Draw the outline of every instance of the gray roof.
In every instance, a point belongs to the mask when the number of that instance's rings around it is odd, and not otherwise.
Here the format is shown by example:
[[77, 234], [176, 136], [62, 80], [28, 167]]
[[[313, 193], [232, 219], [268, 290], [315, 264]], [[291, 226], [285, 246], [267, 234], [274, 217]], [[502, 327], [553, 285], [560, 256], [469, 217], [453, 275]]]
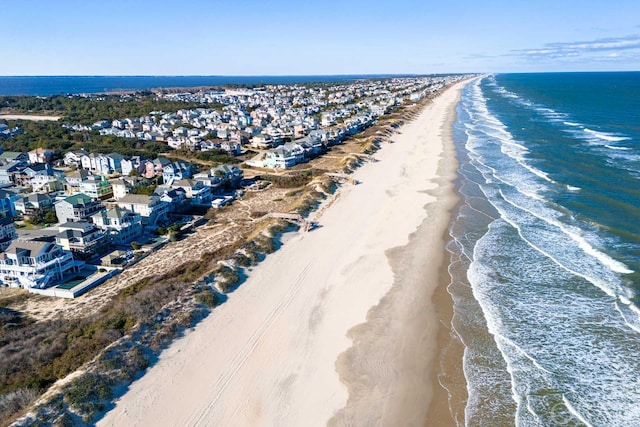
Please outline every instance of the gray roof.
[[153, 200], [151, 196], [139, 194], [128, 194], [118, 201], [121, 203], [128, 203], [143, 204], [147, 204], [151, 202]]
[[26, 256], [34, 257], [43, 252], [49, 251], [56, 246], [49, 242], [34, 241], [18, 240], [14, 240], [9, 247], [5, 252], [15, 254], [26, 251]]

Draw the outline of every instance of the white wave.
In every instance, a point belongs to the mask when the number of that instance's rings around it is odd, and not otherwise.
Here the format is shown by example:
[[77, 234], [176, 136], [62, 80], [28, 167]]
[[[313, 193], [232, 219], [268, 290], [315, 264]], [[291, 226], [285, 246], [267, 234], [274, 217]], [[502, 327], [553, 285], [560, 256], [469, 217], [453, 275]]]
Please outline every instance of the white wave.
[[611, 271], [622, 274], [630, 274], [634, 272], [628, 268], [625, 264], [612, 258], [608, 255], [596, 249], [581, 235], [583, 231], [571, 226], [567, 225], [553, 218], [548, 217], [535, 212], [529, 208], [516, 203], [508, 197], [500, 189], [500, 193], [504, 200], [516, 207], [543, 221], [548, 224], [553, 226], [560, 230], [565, 235], [571, 238], [585, 254], [589, 255], [597, 260]]
[[605, 147], [611, 149], [615, 150], [628, 151], [632, 149], [627, 147], [622, 147], [609, 145], [605, 145]]
[[563, 393], [563, 401], [569, 412], [573, 415], [584, 424], [588, 427], [593, 427], [593, 425], [587, 421], [583, 415], [579, 413], [576, 409], [566, 397]]
[[570, 185], [566, 185], [567, 190], [574, 192], [580, 191], [582, 189], [579, 187], [572, 186]]
[[547, 107], [538, 106], [534, 106], [534, 110], [542, 114], [546, 117], [553, 119], [561, 119], [566, 118], [569, 116], [565, 113], [559, 112]]
[[[618, 302], [616, 302], [616, 309], [621, 316], [627, 326], [635, 331], [635, 332], [640, 333], [640, 326], [633, 323], [634, 319], [629, 319], [625, 313], [625, 312]], [[631, 304], [625, 306], [626, 308], [631, 310], [636, 316], [638, 315], [637, 311], [637, 307], [636, 307]], [[623, 298], [619, 298], [624, 304]]]
[[602, 132], [593, 130], [588, 128], [584, 128], [584, 132], [597, 138], [603, 140], [611, 142], [618, 142], [628, 140], [631, 138], [624, 136], [620, 136], [610, 133]]
[[564, 121], [563, 124], [568, 126], [577, 127], [581, 127], [584, 126], [579, 123], [572, 122], [566, 121]]

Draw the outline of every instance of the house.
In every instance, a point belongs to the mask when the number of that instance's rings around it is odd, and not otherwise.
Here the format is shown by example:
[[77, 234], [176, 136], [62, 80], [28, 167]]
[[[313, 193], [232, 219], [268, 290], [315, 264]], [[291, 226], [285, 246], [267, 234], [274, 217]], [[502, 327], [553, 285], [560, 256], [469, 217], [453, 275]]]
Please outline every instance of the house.
[[104, 209], [103, 205], [99, 202], [84, 194], [80, 193], [69, 197], [68, 197], [54, 204], [57, 218], [60, 222], [77, 221], [85, 220], [95, 213], [103, 209]]
[[143, 224], [152, 226], [166, 222], [169, 211], [169, 204], [163, 201], [157, 196], [153, 196], [134, 194], [129, 194], [118, 201], [118, 206], [138, 214], [142, 217]]
[[98, 254], [102, 253], [107, 249], [109, 242], [108, 236], [99, 228], [95, 225], [86, 221], [70, 221], [60, 225], [58, 228], [60, 232], [55, 237], [56, 243], [65, 250], [71, 252], [76, 259], [80, 259], [87, 260]]
[[301, 145], [294, 141], [290, 142], [287, 142], [282, 146], [289, 150], [295, 159], [296, 164], [301, 163], [305, 161], [305, 151], [303, 147]]
[[134, 156], [130, 158], [123, 158], [120, 164], [122, 176], [130, 176], [134, 170], [134, 174], [144, 175], [146, 171], [146, 165], [148, 161], [140, 156]]
[[228, 152], [230, 155], [237, 156], [242, 154], [242, 146], [240, 142], [228, 141], [224, 141], [220, 144], [220, 148]]
[[108, 175], [112, 172], [109, 163], [109, 159], [103, 154], [90, 153], [82, 156], [81, 161], [82, 168], [89, 170], [96, 173], [104, 175]]
[[112, 244], [117, 245], [125, 245], [133, 241], [141, 236], [143, 232], [142, 219], [141, 215], [119, 207], [102, 211], [92, 216], [93, 223], [107, 234]]
[[22, 197], [14, 202], [15, 213], [21, 215], [24, 219], [43, 216], [46, 212], [54, 210], [54, 199], [47, 194], [32, 193], [25, 197]]
[[183, 188], [172, 188], [169, 186], [162, 185], [157, 187], [154, 193], [155, 195], [159, 196], [161, 200], [169, 204], [169, 208], [170, 212], [180, 213], [188, 209], [189, 205], [189, 200], [187, 199], [186, 192]]
[[77, 272], [83, 263], [75, 260], [70, 252], [64, 250], [58, 245], [52, 242], [22, 240], [18, 239], [13, 241], [7, 249], [0, 256], [0, 281], [7, 286], [26, 288], [44, 288], [54, 285], [62, 280], [66, 274]]
[[330, 138], [330, 134], [328, 131], [324, 130], [317, 129], [311, 131], [308, 136], [312, 141], [319, 141], [326, 145], [328, 142]]
[[115, 200], [119, 200], [128, 194], [133, 190], [138, 187], [144, 184], [145, 180], [139, 177], [131, 176], [133, 177], [126, 177], [122, 177], [113, 179], [109, 181], [113, 191], [113, 197]]
[[84, 169], [79, 169], [75, 171], [67, 174], [65, 178], [66, 184], [65, 186], [67, 193], [71, 194], [80, 191], [80, 184], [93, 174], [89, 171]]
[[325, 145], [320, 137], [312, 137], [311, 134], [309, 136], [296, 140], [295, 143], [302, 147], [304, 151], [304, 157], [308, 159], [316, 156], [320, 154], [325, 149]]
[[334, 114], [330, 113], [323, 113], [321, 116], [321, 125], [325, 127], [333, 125], [336, 121], [336, 118]]
[[111, 153], [104, 156], [107, 161], [108, 166], [110, 174], [118, 173], [122, 173], [122, 161], [126, 158], [118, 153]]
[[221, 178], [222, 184], [228, 187], [232, 188], [236, 188], [240, 187], [243, 179], [243, 171], [238, 167], [234, 165], [223, 164], [215, 168], [210, 169], [212, 174]]
[[13, 184], [19, 182], [19, 178], [22, 172], [28, 164], [26, 162], [18, 161], [12, 161], [8, 163], [0, 166], [0, 184]]
[[186, 162], [180, 161], [175, 161], [164, 166], [163, 171], [163, 184], [170, 185], [174, 182], [179, 180], [191, 178], [192, 176], [192, 165]]
[[0, 164], [7, 164], [13, 162], [18, 162], [29, 163], [29, 156], [26, 152], [21, 152], [5, 151], [0, 154]]
[[98, 175], [92, 175], [87, 177], [87, 179], [81, 182], [79, 188], [80, 192], [90, 197], [95, 200], [103, 200], [108, 198], [113, 195], [113, 191], [111, 185], [108, 180], [104, 176]]
[[267, 152], [264, 158], [263, 163], [264, 167], [285, 169], [286, 168], [294, 166], [296, 163], [296, 157], [288, 148], [281, 146]]
[[258, 134], [252, 138], [251, 143], [252, 148], [266, 149], [272, 147], [275, 143], [274, 139], [271, 135], [265, 134]]
[[212, 194], [219, 194], [223, 192], [224, 188], [224, 184], [221, 176], [215, 175], [215, 168], [208, 172], [204, 172], [196, 174], [193, 177], [194, 180], [202, 182], [205, 185], [211, 188]]
[[171, 163], [168, 159], [159, 157], [152, 162], [148, 162], [146, 166], [146, 170], [144, 176], [147, 178], [153, 178], [154, 176], [163, 174], [164, 167]]
[[[52, 170], [40, 173], [37, 173], [26, 182], [33, 192], [48, 193], [59, 191], [64, 189], [64, 174], [60, 172], [56, 173]], [[29, 169], [28, 167], [25, 171]]]
[[22, 200], [22, 196], [12, 191], [9, 191], [4, 189], [0, 189], [0, 216], [8, 218], [13, 218], [17, 216], [15, 205], [16, 201]]
[[28, 153], [29, 163], [32, 164], [39, 164], [37, 163], [43, 164], [50, 163], [56, 151], [49, 149], [42, 148], [38, 148], [33, 150]]
[[199, 206], [210, 206], [213, 198], [212, 196], [211, 187], [204, 185], [202, 181], [200, 181], [189, 179], [183, 179], [174, 182], [171, 187], [175, 189], [181, 188], [185, 192], [187, 199], [189, 199], [192, 205]]
[[65, 153], [64, 157], [62, 160], [65, 166], [69, 166], [82, 167], [82, 157], [90, 155], [84, 150], [73, 150]]
[[4, 217], [6, 218], [0, 218], [0, 250], [4, 251], [8, 248], [13, 240], [18, 238], [18, 235], [16, 231], [15, 225], [12, 219]]

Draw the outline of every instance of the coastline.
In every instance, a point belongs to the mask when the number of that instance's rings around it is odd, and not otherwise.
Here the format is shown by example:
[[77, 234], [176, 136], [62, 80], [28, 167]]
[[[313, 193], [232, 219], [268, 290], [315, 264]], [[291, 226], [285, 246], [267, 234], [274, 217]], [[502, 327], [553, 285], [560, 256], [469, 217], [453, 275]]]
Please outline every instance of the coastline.
[[[104, 425], [209, 424], [232, 425], [308, 425], [310, 419], [322, 425], [352, 399], [336, 374], [334, 361], [353, 345], [345, 333], [365, 321], [370, 308], [382, 303], [388, 294], [398, 294], [409, 301], [408, 292], [394, 292], [392, 285], [399, 277], [412, 281], [422, 273], [422, 258], [413, 257], [415, 262], [404, 266], [402, 248], [411, 251], [412, 237], [424, 234], [420, 225], [430, 227], [436, 221], [439, 231], [419, 240], [420, 250], [426, 249], [439, 259], [427, 268], [432, 279], [427, 292], [433, 293], [444, 257], [443, 235], [449, 222], [448, 210], [436, 203], [442, 191], [450, 192], [439, 177], [443, 147], [441, 131], [456, 104], [460, 88], [466, 83], [459, 83], [439, 96], [393, 138], [396, 143], [385, 145], [376, 155], [380, 164], [366, 164], [353, 175], [363, 184], [342, 187], [330, 202], [332, 206], [314, 217], [322, 226], [314, 232], [295, 235], [277, 252], [251, 271], [248, 279], [225, 304], [219, 307], [192, 332], [169, 347], [160, 357], [159, 361], [118, 400], [115, 407], [97, 424]], [[423, 342], [435, 350], [437, 323], [434, 314], [418, 310], [416, 327], [428, 320], [430, 332]], [[402, 408], [386, 404], [380, 407], [390, 419], [398, 416]], [[414, 340], [405, 333], [406, 345], [414, 345]], [[399, 366], [413, 362], [397, 359]], [[402, 394], [396, 393], [393, 398], [402, 400]], [[424, 396], [429, 400], [432, 393], [430, 389]], [[423, 359], [435, 360], [433, 355]]]
[[[418, 228], [411, 235], [407, 245], [387, 250], [387, 256], [395, 274], [393, 287], [378, 304], [369, 311], [366, 322], [351, 329], [349, 335], [355, 344], [342, 355], [336, 364], [337, 369], [350, 391], [350, 397], [346, 407], [339, 411], [330, 422], [329, 426], [364, 425], [400, 425], [457, 426], [449, 410], [449, 394], [440, 381], [441, 367], [446, 355], [451, 355], [451, 319], [453, 315], [453, 302], [446, 289], [449, 283], [448, 264], [449, 253], [445, 250], [451, 211], [457, 203], [454, 182], [458, 165], [452, 132], [456, 107], [461, 96], [458, 88], [453, 102], [447, 102], [445, 115], [437, 128], [427, 122], [423, 135], [430, 139], [430, 144], [439, 137], [441, 145], [436, 177], [432, 180], [437, 186], [427, 192], [435, 198], [424, 207], [426, 216]], [[456, 358], [448, 361], [448, 371], [458, 372], [464, 381], [461, 364], [461, 354], [456, 354]], [[381, 376], [374, 367], [379, 365], [394, 366], [394, 371]], [[380, 359], [371, 362], [372, 356]], [[377, 376], [378, 381], [370, 381]]]

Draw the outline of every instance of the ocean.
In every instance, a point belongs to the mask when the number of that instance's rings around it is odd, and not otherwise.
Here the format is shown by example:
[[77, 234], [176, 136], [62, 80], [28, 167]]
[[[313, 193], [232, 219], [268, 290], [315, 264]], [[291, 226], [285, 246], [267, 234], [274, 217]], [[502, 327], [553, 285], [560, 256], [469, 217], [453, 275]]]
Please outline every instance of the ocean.
[[332, 76], [0, 76], [0, 96], [11, 95], [47, 96], [65, 94], [81, 94], [104, 93], [119, 91], [134, 91], [147, 90], [155, 88], [182, 88], [236, 84], [240, 85], [291, 84], [317, 82], [323, 83], [340, 82], [347, 82], [362, 79], [397, 77], [404, 77], [393, 75], [336, 75]]
[[467, 390], [452, 395], [463, 408], [467, 426], [640, 426], [640, 203], [640, 73], [608, 73], [497, 74], [475, 80], [464, 89], [454, 125], [454, 138], [460, 164], [456, 183], [461, 200], [451, 222], [448, 249], [451, 255], [449, 292], [454, 300], [453, 328], [464, 345], [463, 366]]

